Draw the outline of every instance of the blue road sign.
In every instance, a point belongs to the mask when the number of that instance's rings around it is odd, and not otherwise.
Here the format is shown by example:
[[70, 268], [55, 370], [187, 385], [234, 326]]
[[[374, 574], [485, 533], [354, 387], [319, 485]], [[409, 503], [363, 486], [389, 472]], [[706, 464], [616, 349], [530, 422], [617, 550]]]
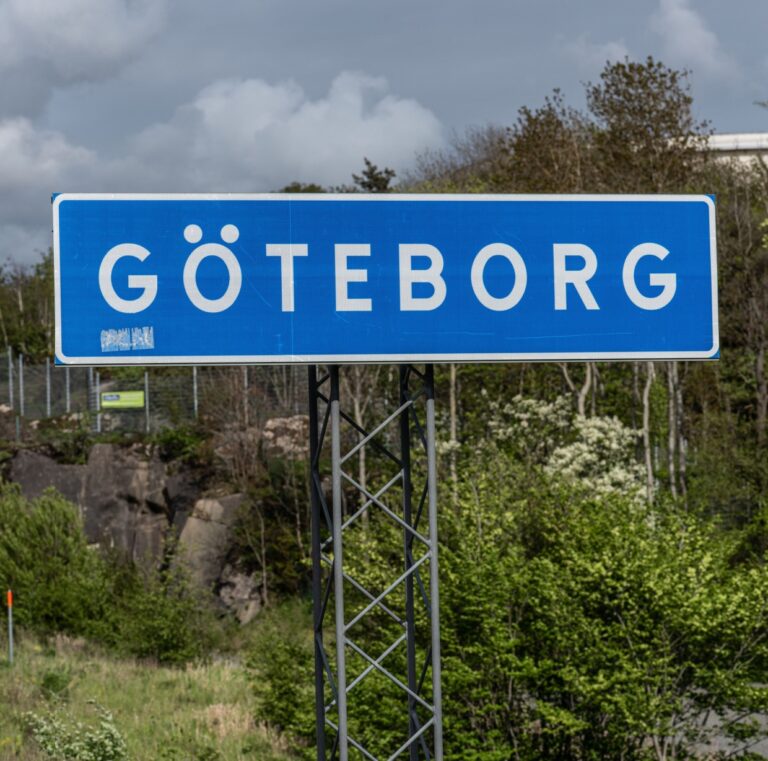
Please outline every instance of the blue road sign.
[[704, 359], [718, 356], [715, 209], [709, 196], [120, 195], [60, 194], [53, 199], [57, 363], [66, 364], [264, 363], [649, 359]]

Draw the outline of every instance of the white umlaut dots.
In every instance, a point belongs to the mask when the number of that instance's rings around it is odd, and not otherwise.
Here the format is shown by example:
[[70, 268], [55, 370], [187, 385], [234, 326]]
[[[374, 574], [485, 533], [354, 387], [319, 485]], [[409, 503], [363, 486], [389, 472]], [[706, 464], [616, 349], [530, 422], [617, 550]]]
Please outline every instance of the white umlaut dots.
[[229, 244], [233, 243], [237, 241], [239, 237], [239, 230], [235, 225], [231, 224], [227, 224], [221, 228], [220, 232], [221, 238], [224, 242]]
[[184, 230], [184, 237], [187, 242], [191, 244], [198, 243], [202, 238], [203, 232], [200, 226], [195, 224], [191, 224], [186, 226]]

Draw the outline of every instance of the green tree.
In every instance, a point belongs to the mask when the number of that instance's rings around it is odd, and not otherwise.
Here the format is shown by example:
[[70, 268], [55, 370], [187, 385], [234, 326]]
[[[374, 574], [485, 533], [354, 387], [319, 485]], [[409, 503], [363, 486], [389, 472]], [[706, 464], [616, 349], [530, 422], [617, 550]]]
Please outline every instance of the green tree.
[[326, 192], [322, 186], [316, 183], [305, 183], [297, 181], [294, 181], [283, 187], [279, 192], [284, 193], [322, 193]]
[[51, 490], [35, 501], [25, 500], [17, 485], [2, 485], [0, 493], [0, 588], [14, 590], [16, 600], [15, 611], [18, 624], [46, 633], [62, 632], [77, 635], [97, 635], [101, 630], [101, 624], [110, 618], [112, 607], [111, 590], [105, 566], [99, 554], [89, 549], [76, 508]]
[[17, 264], [9, 263], [0, 268], [0, 336], [6, 347], [11, 346], [15, 352], [24, 354], [35, 361], [52, 356], [53, 348], [54, 316], [53, 303], [53, 271], [52, 254], [49, 250], [36, 264], [26, 267]]
[[354, 185], [357, 192], [376, 193], [383, 193], [392, 191], [391, 184], [396, 175], [395, 171], [387, 167], [381, 169], [366, 157], [364, 160], [364, 168], [360, 175], [352, 174]]
[[[755, 716], [768, 709], [768, 688], [762, 687], [768, 662], [768, 568], [763, 563], [738, 561], [744, 536], [723, 531], [719, 524], [661, 503], [651, 507], [622, 493], [627, 478], [614, 478], [617, 467], [633, 477], [632, 441], [612, 419], [593, 419], [589, 429], [576, 427], [568, 404], [517, 399], [507, 408], [490, 412], [491, 432], [462, 464], [458, 510], [441, 512], [443, 682], [446, 758], [457, 761], [585, 761], [695, 758], [715, 740], [726, 738], [735, 755], [767, 733]], [[258, 689], [267, 696], [267, 719], [311, 745], [312, 700], [291, 681], [296, 671], [311, 673], [311, 638], [282, 633], [273, 637], [281, 654], [271, 659], [258, 649]], [[403, 694], [375, 677], [356, 686], [349, 730], [375, 754], [385, 754], [403, 738]], [[374, 516], [359, 551], [347, 557], [349, 574], [376, 594], [400, 567], [401, 558], [390, 549], [403, 537], [392, 524]], [[354, 632], [355, 641], [371, 653], [381, 653], [400, 631], [382, 614]], [[404, 652], [396, 650], [387, 656], [385, 667], [397, 675], [404, 671]], [[387, 605], [402, 612], [402, 588], [387, 595]], [[349, 657], [349, 680], [366, 665]], [[528, 441], [536, 443], [535, 455], [522, 459]], [[551, 467], [564, 460], [579, 467]], [[417, 637], [426, 622], [418, 619]]]
[[672, 69], [649, 56], [644, 62], [624, 61], [606, 65], [598, 83], [587, 85], [587, 100], [589, 111], [595, 121], [595, 146], [600, 165], [601, 180], [607, 190], [614, 192], [682, 192], [690, 189], [697, 172], [707, 157], [706, 147], [707, 122], [697, 121], [693, 115], [688, 72]]

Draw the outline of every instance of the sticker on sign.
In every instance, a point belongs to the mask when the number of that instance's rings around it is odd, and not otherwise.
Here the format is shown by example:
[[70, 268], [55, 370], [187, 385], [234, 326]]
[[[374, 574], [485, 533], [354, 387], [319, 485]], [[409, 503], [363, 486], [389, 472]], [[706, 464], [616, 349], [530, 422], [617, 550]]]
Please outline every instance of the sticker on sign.
[[105, 195], [64, 193], [53, 198], [57, 362], [64, 364], [124, 364], [265, 363], [654, 359], [710, 359], [718, 356], [715, 206], [710, 196], [305, 195]]

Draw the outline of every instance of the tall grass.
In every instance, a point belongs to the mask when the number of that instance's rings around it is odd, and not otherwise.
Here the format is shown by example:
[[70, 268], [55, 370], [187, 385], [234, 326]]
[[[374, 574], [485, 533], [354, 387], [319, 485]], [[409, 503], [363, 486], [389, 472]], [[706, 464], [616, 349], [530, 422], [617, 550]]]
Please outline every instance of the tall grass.
[[[292, 757], [284, 741], [253, 719], [257, 698], [237, 660], [214, 660], [203, 665], [190, 665], [183, 669], [158, 666], [129, 659], [118, 659], [84, 640], [60, 636], [43, 641], [30, 636], [19, 637], [14, 667], [0, 666], [0, 761], [42, 761], [46, 759], [26, 729], [24, 715], [30, 712], [43, 715], [53, 712], [64, 720], [94, 724], [98, 718], [94, 704], [112, 712], [115, 725], [125, 740], [130, 761], [289, 761]], [[5, 656], [5, 640], [0, 636], [0, 658]]]

